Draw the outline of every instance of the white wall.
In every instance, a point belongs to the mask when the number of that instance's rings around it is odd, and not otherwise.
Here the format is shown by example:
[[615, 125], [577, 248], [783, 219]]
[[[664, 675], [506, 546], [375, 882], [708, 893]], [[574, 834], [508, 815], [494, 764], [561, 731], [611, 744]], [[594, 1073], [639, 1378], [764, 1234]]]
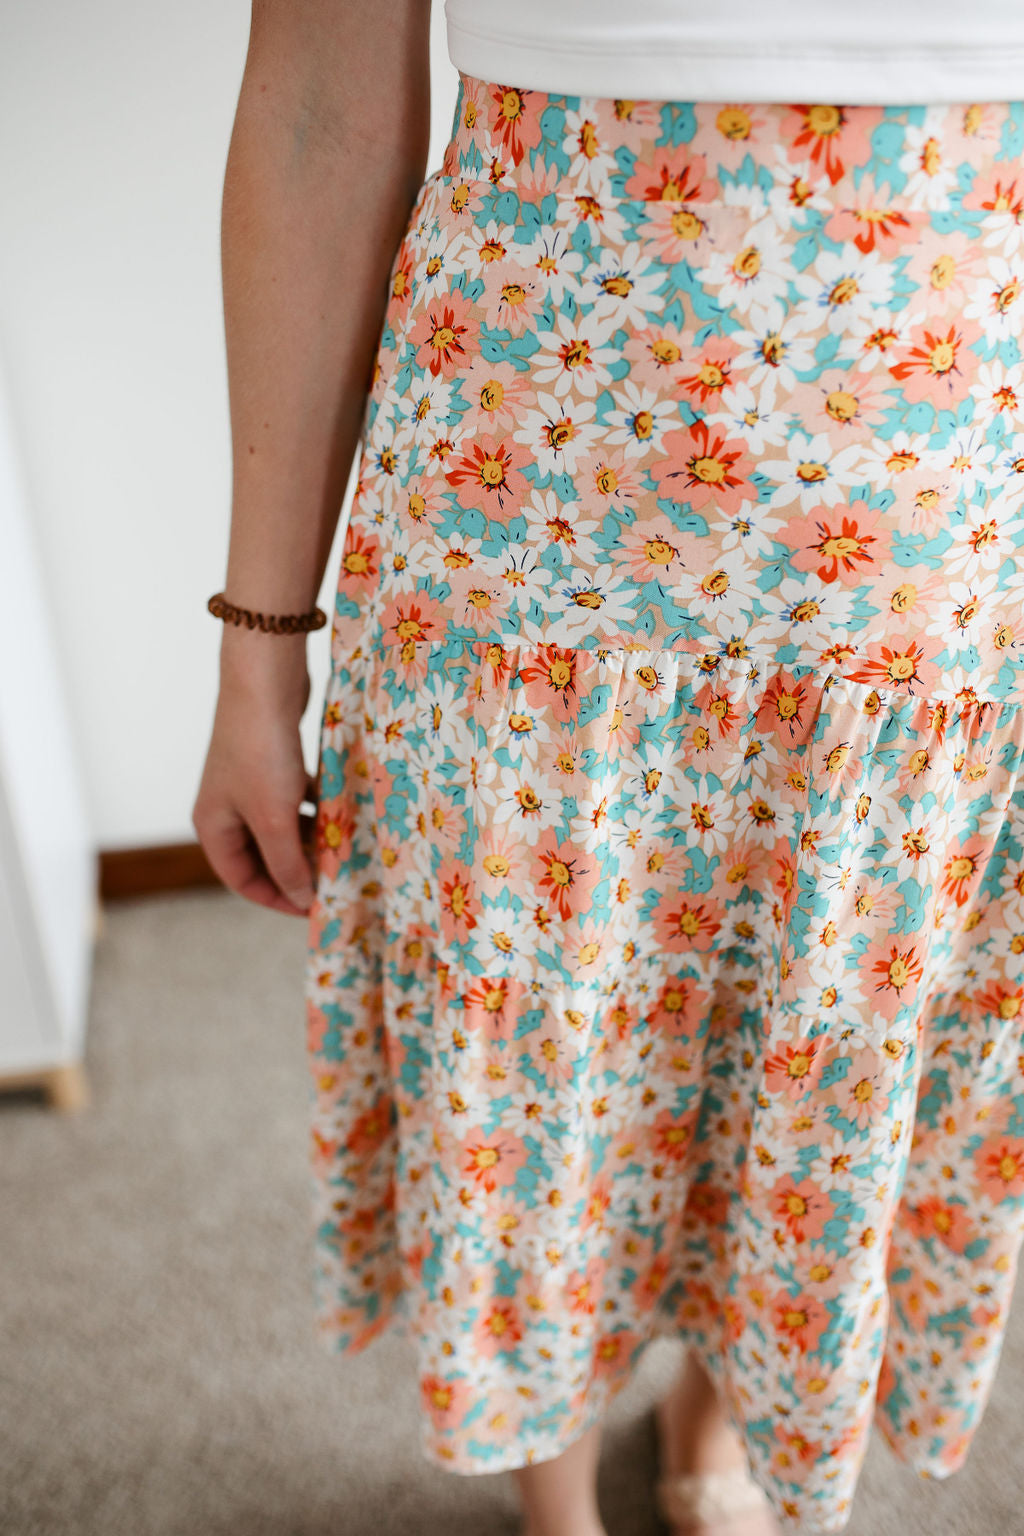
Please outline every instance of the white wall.
[[[109, 848], [191, 838], [190, 813], [213, 711], [219, 626], [205, 611], [205, 598], [222, 584], [227, 539], [230, 468], [219, 281], [219, 203], [224, 161], [246, 47], [249, 10], [243, 1], [37, 0], [5, 8], [0, 70], [0, 354], [7, 358], [12, 410], [37, 531], [97, 841]], [[442, 0], [434, 0], [432, 24], [433, 115], [429, 170], [439, 163], [450, 126], [457, 79], [445, 52]], [[315, 759], [316, 715], [326, 672], [327, 636], [311, 638], [314, 696], [304, 725], [310, 767]], [[321, 600], [329, 608], [336, 555], [332, 557]]]
[[0, 375], [0, 787], [0, 1073], [40, 1070], [80, 1058], [85, 1024], [94, 924], [95, 862], [92, 833], [85, 807], [76, 746], [69, 725], [64, 682], [56, 657], [52, 606], [47, 603], [20, 465], [11, 432], [4, 380]]

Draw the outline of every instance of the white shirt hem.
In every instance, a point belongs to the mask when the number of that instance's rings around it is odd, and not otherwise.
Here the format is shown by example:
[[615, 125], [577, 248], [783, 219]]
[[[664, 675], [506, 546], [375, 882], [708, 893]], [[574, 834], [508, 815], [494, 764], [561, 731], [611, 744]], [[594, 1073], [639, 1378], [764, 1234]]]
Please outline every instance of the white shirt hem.
[[478, 32], [447, 19], [448, 52], [453, 65], [465, 73], [492, 82], [561, 95], [703, 102], [812, 102], [837, 104], [904, 105], [1024, 100], [1024, 49], [921, 46], [912, 51], [846, 46], [835, 52], [779, 44], [746, 48], [736, 41], [694, 40], [681, 47], [678, 39], [649, 36], [631, 45], [603, 46], [599, 40], [566, 37], [563, 43], [547, 37], [541, 47], [493, 32]]

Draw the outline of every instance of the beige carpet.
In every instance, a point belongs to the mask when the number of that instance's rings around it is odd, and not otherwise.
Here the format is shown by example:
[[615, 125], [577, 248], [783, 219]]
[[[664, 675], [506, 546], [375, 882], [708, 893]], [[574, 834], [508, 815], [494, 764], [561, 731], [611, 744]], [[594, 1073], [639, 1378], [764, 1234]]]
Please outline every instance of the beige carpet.
[[[304, 925], [212, 892], [111, 907], [99, 950], [87, 1061], [95, 1102], [77, 1119], [60, 1119], [27, 1095], [0, 1100], [0, 1526], [2, 1536], [416, 1536], [511, 1536], [516, 1529], [514, 1491], [508, 1474], [462, 1477], [433, 1468], [418, 1452], [415, 1398], [406, 1343], [390, 1338], [347, 1360], [328, 1357], [311, 1333], [301, 968]], [[897, 1463], [876, 1436], [848, 1536], [1024, 1536], [1024, 1287], [997, 1384], [968, 1466], [945, 1483], [926, 1485]], [[674, 1345], [649, 1349], [640, 1374], [615, 1404], [604, 1439], [600, 1498], [610, 1536], [655, 1536], [659, 1529], [649, 1493], [654, 1470], [650, 1403], [675, 1368]]]

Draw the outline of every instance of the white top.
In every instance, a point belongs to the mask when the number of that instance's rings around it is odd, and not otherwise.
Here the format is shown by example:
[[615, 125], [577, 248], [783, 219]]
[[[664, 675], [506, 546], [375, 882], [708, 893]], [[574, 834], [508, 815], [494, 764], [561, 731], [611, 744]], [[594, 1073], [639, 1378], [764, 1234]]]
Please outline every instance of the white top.
[[448, 49], [452, 63], [466, 73], [491, 82], [558, 94], [691, 101], [910, 105], [933, 102], [974, 102], [1024, 99], [1024, 0], [445, 0]]

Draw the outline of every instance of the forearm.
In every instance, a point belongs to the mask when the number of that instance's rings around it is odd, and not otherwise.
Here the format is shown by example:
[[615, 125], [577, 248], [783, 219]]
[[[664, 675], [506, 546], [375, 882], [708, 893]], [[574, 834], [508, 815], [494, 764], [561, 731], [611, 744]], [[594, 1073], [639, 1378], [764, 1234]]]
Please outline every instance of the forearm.
[[296, 36], [298, 25], [254, 27], [226, 168], [222, 228], [223, 285], [232, 437], [233, 494], [226, 591], [232, 601], [271, 612], [298, 612], [312, 607], [321, 583], [359, 434], [374, 351], [387, 299], [386, 278], [426, 164], [430, 92], [417, 51], [422, 20], [416, 7], [397, 5], [377, 24], [366, 6], [337, 57]]

